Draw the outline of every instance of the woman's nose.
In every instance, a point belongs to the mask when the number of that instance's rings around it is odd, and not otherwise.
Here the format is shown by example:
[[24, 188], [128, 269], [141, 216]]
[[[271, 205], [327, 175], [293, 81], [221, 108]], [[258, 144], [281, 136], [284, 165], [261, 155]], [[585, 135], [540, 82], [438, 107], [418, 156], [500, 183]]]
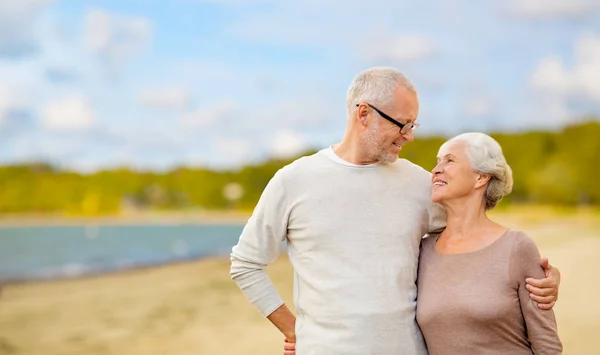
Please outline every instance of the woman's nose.
[[442, 170], [441, 165], [439, 162], [438, 164], [436, 164], [432, 170], [432, 174], [436, 175], [437, 174], [441, 173]]

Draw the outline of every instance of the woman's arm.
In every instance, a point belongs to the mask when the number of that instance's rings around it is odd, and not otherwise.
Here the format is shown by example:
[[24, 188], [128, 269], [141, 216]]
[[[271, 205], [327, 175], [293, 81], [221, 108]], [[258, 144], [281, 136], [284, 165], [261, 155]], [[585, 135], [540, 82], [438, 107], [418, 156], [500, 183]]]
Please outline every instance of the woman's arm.
[[511, 278], [518, 286], [518, 295], [522, 312], [532, 349], [535, 354], [562, 354], [562, 344], [557, 333], [557, 326], [553, 310], [545, 310], [539, 309], [535, 301], [530, 298], [530, 293], [526, 287], [525, 279], [529, 277], [536, 278], [543, 278], [545, 275], [544, 271], [540, 265], [540, 255], [536, 245], [526, 234], [520, 234], [516, 239], [512, 250], [510, 268]]

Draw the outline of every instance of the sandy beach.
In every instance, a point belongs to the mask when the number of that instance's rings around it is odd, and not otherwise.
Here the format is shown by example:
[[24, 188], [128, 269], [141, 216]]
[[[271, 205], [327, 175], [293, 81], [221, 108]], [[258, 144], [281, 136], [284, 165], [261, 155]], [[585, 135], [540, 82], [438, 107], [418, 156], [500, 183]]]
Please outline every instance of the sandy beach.
[[[139, 355], [168, 354], [188, 355], [253, 354], [282, 354], [282, 336], [246, 300], [228, 276], [229, 262], [226, 258], [214, 258], [191, 262], [85, 278], [23, 284], [5, 285], [0, 294], [0, 354], [38, 355], [99, 354]], [[550, 258], [551, 263], [560, 267], [563, 278], [559, 303], [555, 308], [561, 337], [566, 354], [596, 354], [600, 346], [600, 339], [595, 335], [600, 329], [600, 305], [596, 300], [600, 287], [595, 271], [595, 260], [600, 253], [600, 218], [597, 212], [584, 211], [563, 213], [559, 210], [534, 211], [513, 209], [494, 213], [497, 220], [516, 229], [524, 230], [536, 240], [542, 255]], [[286, 256], [283, 256], [267, 270], [287, 303], [292, 306], [292, 269]]]

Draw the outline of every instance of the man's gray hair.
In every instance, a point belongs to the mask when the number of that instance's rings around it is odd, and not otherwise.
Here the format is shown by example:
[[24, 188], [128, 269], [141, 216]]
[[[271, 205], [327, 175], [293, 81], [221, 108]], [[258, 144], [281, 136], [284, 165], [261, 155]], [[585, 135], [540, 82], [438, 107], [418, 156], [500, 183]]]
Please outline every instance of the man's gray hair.
[[466, 143], [467, 147], [467, 155], [474, 170], [482, 174], [488, 174], [491, 176], [487, 186], [484, 199], [486, 210], [493, 209], [501, 199], [512, 191], [513, 184], [512, 171], [505, 158], [501, 147], [498, 142], [491, 137], [483, 133], [474, 132], [461, 134], [448, 140], [444, 145], [458, 141]]
[[357, 104], [363, 103], [369, 103], [383, 110], [392, 108], [394, 99], [394, 95], [399, 85], [401, 85], [416, 93], [414, 86], [410, 80], [401, 72], [391, 67], [375, 67], [358, 74], [349, 87], [347, 94], [347, 108], [349, 113], [355, 109]]

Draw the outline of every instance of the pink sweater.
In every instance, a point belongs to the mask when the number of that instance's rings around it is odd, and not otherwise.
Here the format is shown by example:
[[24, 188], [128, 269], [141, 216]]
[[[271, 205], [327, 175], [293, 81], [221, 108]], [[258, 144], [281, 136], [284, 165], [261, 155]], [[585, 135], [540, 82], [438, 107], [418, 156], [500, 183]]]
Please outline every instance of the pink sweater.
[[529, 297], [529, 292], [525, 287], [526, 277], [543, 278], [544, 272], [540, 265], [540, 255], [534, 242], [522, 232], [509, 230], [490, 245], [478, 251], [459, 254], [441, 254], [435, 248], [438, 235], [433, 235], [422, 240], [418, 274], [417, 320], [425, 339], [430, 355], [453, 354], [562, 354], [562, 345], [557, 334], [557, 327], [553, 311], [540, 310]]

